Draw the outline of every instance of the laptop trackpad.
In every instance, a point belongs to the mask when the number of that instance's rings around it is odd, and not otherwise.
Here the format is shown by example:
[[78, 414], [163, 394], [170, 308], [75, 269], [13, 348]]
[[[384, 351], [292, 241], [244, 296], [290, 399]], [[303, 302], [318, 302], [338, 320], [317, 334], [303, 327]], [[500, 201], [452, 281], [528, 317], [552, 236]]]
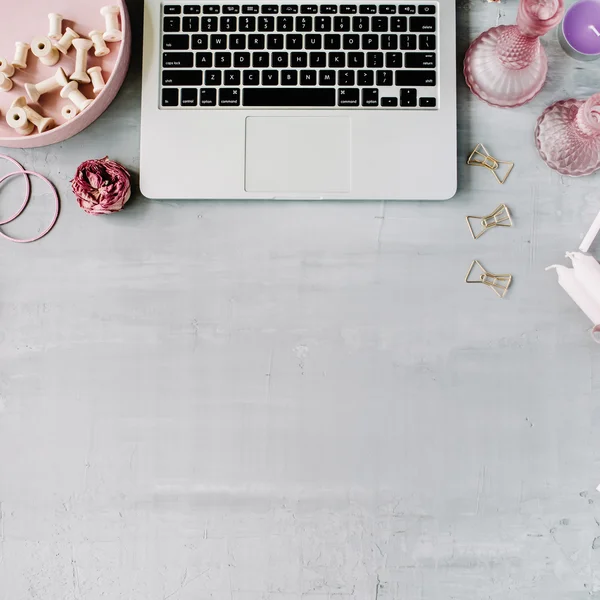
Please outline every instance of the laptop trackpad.
[[246, 161], [245, 188], [247, 192], [304, 193], [330, 193], [349, 192], [351, 188], [351, 119], [344, 117], [247, 117], [246, 122]]

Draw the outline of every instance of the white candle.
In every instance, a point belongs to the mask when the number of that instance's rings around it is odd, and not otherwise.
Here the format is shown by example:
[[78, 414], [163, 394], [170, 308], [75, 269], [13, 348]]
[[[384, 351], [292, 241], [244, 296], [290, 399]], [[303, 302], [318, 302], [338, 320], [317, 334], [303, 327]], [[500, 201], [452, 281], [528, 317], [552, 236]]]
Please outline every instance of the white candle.
[[584, 285], [582, 285], [576, 275], [575, 270], [561, 265], [553, 265], [546, 270], [555, 269], [558, 275], [558, 281], [561, 286], [592, 322], [594, 326], [600, 325], [600, 304], [593, 298]]
[[590, 229], [584, 238], [579, 248], [580, 252], [588, 252], [592, 244], [600, 231], [600, 212], [595, 219]]

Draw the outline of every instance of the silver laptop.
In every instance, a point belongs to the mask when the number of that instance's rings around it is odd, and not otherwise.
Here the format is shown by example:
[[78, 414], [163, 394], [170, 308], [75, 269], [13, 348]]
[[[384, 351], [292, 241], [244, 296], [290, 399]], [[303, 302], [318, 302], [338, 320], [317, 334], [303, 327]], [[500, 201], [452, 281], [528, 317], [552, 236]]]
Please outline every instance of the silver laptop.
[[144, 52], [141, 145], [141, 188], [146, 197], [169, 199], [369, 199], [438, 200], [451, 198], [456, 192], [456, 107], [455, 0], [313, 2], [309, 3], [258, 1], [241, 2], [145, 0]]

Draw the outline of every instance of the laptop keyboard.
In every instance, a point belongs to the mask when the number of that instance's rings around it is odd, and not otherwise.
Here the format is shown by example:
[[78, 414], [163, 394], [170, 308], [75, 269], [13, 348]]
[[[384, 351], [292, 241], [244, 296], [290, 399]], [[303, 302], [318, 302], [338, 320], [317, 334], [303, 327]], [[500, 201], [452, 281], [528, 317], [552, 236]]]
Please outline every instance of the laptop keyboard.
[[340, 4], [301, 5], [297, 4], [164, 4], [162, 18], [161, 109], [258, 109], [262, 108], [393, 109], [431, 110], [438, 108], [437, 52], [439, 29], [437, 3]]

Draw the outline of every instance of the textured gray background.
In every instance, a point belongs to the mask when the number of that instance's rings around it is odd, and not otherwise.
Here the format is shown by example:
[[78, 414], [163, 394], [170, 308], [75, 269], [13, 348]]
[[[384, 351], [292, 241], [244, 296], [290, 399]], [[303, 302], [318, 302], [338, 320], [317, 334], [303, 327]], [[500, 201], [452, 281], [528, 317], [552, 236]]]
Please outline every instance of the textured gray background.
[[[136, 58], [125, 87], [110, 110], [86, 132], [59, 146], [10, 154], [53, 178], [63, 195], [63, 208], [58, 227], [43, 242], [25, 247], [0, 243], [0, 599], [249, 600], [531, 600], [600, 598], [600, 465], [596, 429], [599, 423], [600, 353], [587, 334], [589, 325], [544, 268], [574, 248], [600, 207], [599, 176], [572, 181], [551, 172], [537, 157], [532, 138], [536, 117], [554, 99], [591, 94], [600, 87], [599, 64], [578, 64], [565, 57], [552, 34], [546, 41], [552, 66], [547, 87], [528, 107], [510, 111], [495, 110], [473, 99], [460, 81], [460, 193], [448, 203], [286, 203], [151, 202], [137, 195], [123, 213], [105, 218], [86, 216], [70, 195], [68, 181], [81, 160], [108, 155], [136, 171], [138, 163], [140, 64]], [[461, 2], [459, 8], [459, 60], [472, 37], [486, 27], [515, 20], [516, 3]], [[465, 214], [485, 214], [501, 202], [509, 203], [517, 226], [472, 241], [464, 224]], [[487, 172], [462, 165], [471, 148], [481, 140], [497, 157], [516, 161], [515, 171], [503, 188]], [[515, 285], [504, 302], [482, 287], [462, 283], [473, 257], [493, 271], [514, 273]], [[41, 227], [49, 212], [49, 198], [39, 186], [28, 215], [6, 231], [25, 234]], [[15, 181], [2, 197], [0, 217], [16, 205], [22, 182]], [[135, 56], [140, 57], [141, 0], [130, 2], [136, 34]], [[435, 176], [435, 140], [428, 160]]]

